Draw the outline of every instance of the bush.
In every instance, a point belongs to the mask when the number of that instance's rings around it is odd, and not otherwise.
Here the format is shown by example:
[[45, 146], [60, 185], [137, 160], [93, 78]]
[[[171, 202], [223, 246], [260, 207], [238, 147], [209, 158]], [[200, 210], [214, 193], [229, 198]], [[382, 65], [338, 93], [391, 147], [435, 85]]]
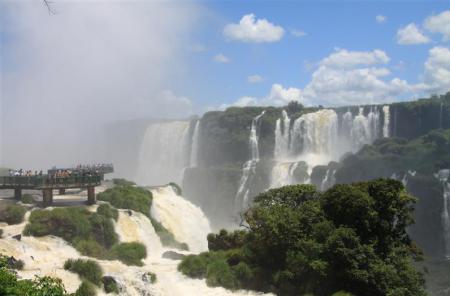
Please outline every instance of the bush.
[[155, 230], [155, 231], [159, 237], [163, 246], [167, 246], [183, 250], [189, 250], [189, 246], [185, 243], [181, 243], [176, 240], [173, 234], [166, 229], [163, 225], [151, 217], [150, 218], [151, 222]]
[[76, 292], [75, 291], [75, 296], [96, 296], [97, 294], [95, 286], [91, 283], [87, 281], [83, 281], [80, 285]]
[[206, 275], [207, 269], [207, 265], [208, 263], [206, 257], [199, 255], [201, 256], [193, 255], [187, 255], [178, 266], [178, 270], [184, 274], [190, 277], [195, 278], [204, 278]]
[[116, 222], [118, 219], [118, 213], [117, 209], [113, 208], [108, 204], [101, 204], [97, 209], [97, 214], [101, 215], [107, 218], [114, 219]]
[[97, 195], [98, 200], [105, 201], [109, 202], [113, 207], [121, 209], [130, 209], [135, 211], [140, 212], [147, 216], [150, 216], [150, 211], [152, 199], [152, 193], [146, 189], [129, 185], [124, 185], [122, 186], [118, 186], [109, 189]]
[[58, 208], [50, 211], [46, 210], [36, 210], [31, 213], [29, 221], [24, 230], [24, 235], [29, 235], [38, 236], [53, 235], [61, 237], [73, 245], [78, 251], [84, 255], [100, 258], [106, 258], [106, 250], [109, 249], [118, 242], [118, 238], [115, 232], [113, 223], [110, 219], [96, 213], [92, 213], [83, 208]]
[[107, 294], [112, 293], [119, 293], [119, 288], [118, 288], [116, 280], [113, 277], [109, 276], [104, 276], [102, 279], [102, 284], [103, 282], [104, 289]]
[[94, 240], [80, 240], [75, 242], [74, 247], [82, 254], [86, 256], [102, 259], [106, 259], [107, 255], [107, 250], [96, 241]]
[[93, 260], [77, 259], [68, 259], [64, 264], [64, 269], [78, 274], [83, 280], [87, 280], [99, 287], [102, 281], [103, 271], [99, 264]]
[[112, 258], [116, 258], [128, 265], [142, 266], [143, 264], [141, 260], [146, 258], [147, 254], [145, 246], [141, 243], [135, 242], [128, 243], [121, 243], [117, 245], [112, 248], [110, 253]]
[[27, 209], [23, 207], [18, 205], [12, 204], [14, 205], [9, 205], [3, 209], [0, 213], [0, 221], [6, 222], [10, 225], [14, 224], [18, 224], [22, 222]]
[[34, 204], [35, 202], [33, 196], [29, 194], [23, 194], [21, 200], [22, 203], [25, 204]]
[[114, 185], [119, 186], [130, 186], [137, 185], [134, 182], [126, 180], [127, 179], [121, 178], [113, 178], [112, 180]]
[[206, 282], [208, 286], [212, 286], [213, 287], [217, 286], [221, 286], [232, 290], [237, 288], [237, 280], [232, 272], [230, 267], [225, 260], [213, 260], [207, 267], [206, 278]]

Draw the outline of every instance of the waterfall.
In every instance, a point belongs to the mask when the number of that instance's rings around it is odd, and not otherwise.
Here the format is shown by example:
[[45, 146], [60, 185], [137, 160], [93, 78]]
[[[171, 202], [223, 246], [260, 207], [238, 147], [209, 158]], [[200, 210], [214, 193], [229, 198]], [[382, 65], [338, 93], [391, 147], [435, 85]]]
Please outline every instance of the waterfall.
[[327, 169], [326, 173], [323, 180], [322, 180], [320, 188], [321, 191], [325, 191], [326, 190], [335, 184], [335, 174], [337, 170], [338, 169]]
[[[383, 130], [383, 137], [389, 137], [390, 119], [390, 110], [389, 105], [386, 105], [382, 107], [384, 117]], [[419, 117], [420, 119], [420, 116]]]
[[151, 124], [146, 131], [141, 146], [139, 158], [139, 163], [137, 179], [138, 183], [146, 185], [157, 185], [166, 184], [173, 181], [174, 182], [181, 183], [184, 168], [189, 165], [189, 147], [190, 143], [189, 126], [189, 121], [174, 121], [172, 122], [164, 122]]
[[183, 242], [188, 244], [190, 251], [197, 252], [208, 251], [207, 235], [212, 231], [208, 220], [200, 208], [194, 205], [182, 197], [176, 194], [171, 185], [150, 190], [152, 191], [153, 197], [151, 212], [152, 217], [163, 225], [166, 229], [170, 231], [179, 242]]
[[439, 180], [443, 186], [443, 208], [441, 216], [442, 224], [444, 233], [445, 257], [450, 260], [450, 220], [448, 206], [448, 200], [450, 197], [450, 182], [449, 178], [450, 174], [450, 169], [442, 169], [435, 175]]
[[[276, 120], [274, 157], [275, 163], [272, 170], [270, 188], [297, 183], [293, 174], [293, 165], [301, 161], [306, 161], [309, 170], [318, 165], [326, 165], [331, 161], [337, 161], [344, 153], [358, 151], [364, 144], [369, 144], [381, 136], [388, 136], [389, 128], [389, 106], [383, 106], [384, 123], [382, 127], [380, 120], [380, 108], [372, 105], [368, 114], [364, 116], [364, 109], [360, 106], [358, 115], [353, 116], [349, 110], [342, 115], [340, 123], [336, 111], [329, 109], [322, 109], [315, 112], [303, 114], [290, 125], [291, 120], [286, 112], [282, 111], [282, 117]], [[324, 186], [328, 187], [332, 185], [330, 178], [335, 177], [331, 169], [327, 174]]]
[[198, 165], [198, 154], [199, 142], [200, 124], [200, 120], [197, 120], [194, 130], [192, 138], [191, 152], [190, 155], [190, 167], [197, 167]]
[[[251, 158], [244, 165], [242, 171], [242, 175], [239, 184], [238, 190], [235, 199], [236, 208], [240, 210], [241, 209], [245, 209], [248, 205], [248, 197], [249, 193], [248, 182], [250, 177], [255, 174], [256, 166], [259, 161], [259, 134], [258, 127], [260, 118], [264, 115], [265, 111], [262, 112], [262, 113], [255, 117], [252, 121], [249, 139], [249, 143]], [[279, 125], [278, 120], [276, 125]], [[242, 202], [239, 200], [242, 199]]]
[[287, 158], [289, 153], [289, 141], [290, 123], [290, 119], [286, 111], [284, 109], [282, 112], [282, 118], [277, 119], [276, 123], [275, 136], [275, 148], [274, 155], [276, 159], [283, 159]]

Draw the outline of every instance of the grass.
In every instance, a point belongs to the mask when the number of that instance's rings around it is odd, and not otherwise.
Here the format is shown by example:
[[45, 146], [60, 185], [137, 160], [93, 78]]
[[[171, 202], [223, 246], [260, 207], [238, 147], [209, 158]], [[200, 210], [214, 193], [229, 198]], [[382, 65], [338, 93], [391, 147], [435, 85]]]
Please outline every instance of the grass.
[[100, 215], [105, 216], [103, 217], [114, 219], [116, 222], [118, 219], [118, 210], [112, 207], [108, 204], [101, 204], [97, 209], [97, 213]]
[[82, 281], [74, 296], [96, 296], [97, 294], [96, 289], [94, 285], [88, 281]]
[[79, 259], [68, 259], [64, 264], [64, 269], [75, 273], [79, 275], [83, 280], [87, 280], [96, 285], [99, 286], [102, 284], [103, 271], [99, 264], [95, 261], [91, 260]]
[[21, 198], [21, 202], [24, 204], [34, 204], [35, 202], [33, 196], [30, 194], [23, 194]]
[[111, 250], [111, 256], [118, 259], [124, 263], [128, 265], [132, 265], [141, 266], [143, 265], [142, 261], [147, 255], [146, 248], [142, 243], [134, 242], [127, 243], [121, 243], [114, 246]]
[[26, 212], [26, 208], [22, 206], [14, 204], [10, 204], [0, 210], [0, 220], [1, 222], [5, 222], [10, 225], [14, 224], [18, 224], [22, 222], [25, 214]]

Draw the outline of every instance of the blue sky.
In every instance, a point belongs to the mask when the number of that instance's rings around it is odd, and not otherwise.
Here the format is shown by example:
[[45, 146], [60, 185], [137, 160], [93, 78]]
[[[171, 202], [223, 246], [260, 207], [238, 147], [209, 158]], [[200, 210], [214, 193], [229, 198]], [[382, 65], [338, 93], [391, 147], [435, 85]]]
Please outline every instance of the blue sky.
[[[231, 104], [243, 96], [262, 98], [268, 95], [273, 84], [279, 82], [284, 88], [291, 87], [302, 89], [311, 81], [311, 77], [320, 61], [340, 49], [361, 52], [371, 52], [376, 49], [383, 51], [389, 58], [389, 62], [378, 66], [389, 69], [390, 73], [382, 78], [383, 82], [398, 78], [415, 85], [423, 80], [424, 64], [428, 58], [430, 49], [437, 46], [448, 47], [448, 42], [442, 40], [442, 34], [430, 32], [423, 28], [423, 23], [428, 17], [439, 14], [449, 9], [449, 2], [415, 1], [303, 1], [223, 1], [213, 2], [201, 2], [205, 9], [192, 39], [193, 45], [204, 47], [203, 51], [190, 53], [190, 81], [180, 81], [176, 91], [194, 99], [197, 104], [213, 108], [222, 104]], [[274, 25], [283, 27], [285, 33], [279, 41], [259, 43], [231, 40], [224, 35], [224, 27], [230, 23], [239, 23], [243, 15], [254, 14], [256, 19], [265, 19]], [[413, 22], [430, 39], [428, 43], [404, 45], [398, 43], [397, 31]], [[422, 90], [410, 91], [378, 98], [380, 102], [406, 99], [427, 94]], [[229, 58], [229, 63], [215, 63], [213, 57], [220, 53]], [[263, 80], [258, 83], [249, 83], [246, 78], [250, 75], [260, 75]], [[330, 104], [330, 100], [322, 102], [320, 98], [314, 98], [308, 104]], [[291, 30], [301, 31], [306, 34], [300, 38], [291, 34]], [[376, 20], [376, 16], [382, 16], [386, 19], [382, 23]], [[377, 103], [377, 98], [369, 101]], [[360, 103], [368, 103], [366, 99]]]

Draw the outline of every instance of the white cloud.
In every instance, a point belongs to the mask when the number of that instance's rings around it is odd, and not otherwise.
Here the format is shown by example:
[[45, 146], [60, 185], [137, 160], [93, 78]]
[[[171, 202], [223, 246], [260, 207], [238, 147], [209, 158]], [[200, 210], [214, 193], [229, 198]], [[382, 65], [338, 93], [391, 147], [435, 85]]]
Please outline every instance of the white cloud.
[[285, 88], [280, 84], [273, 84], [269, 93], [269, 94], [263, 97], [259, 98], [248, 96], [244, 96], [240, 98], [232, 104], [222, 104], [219, 109], [225, 109], [231, 106], [237, 106], [241, 107], [248, 106], [283, 106], [287, 104], [291, 101], [297, 101], [303, 103], [305, 103], [301, 90], [293, 87]]
[[375, 18], [378, 23], [383, 23], [387, 21], [387, 17], [383, 15], [377, 15]]
[[429, 50], [429, 56], [425, 64], [425, 68], [424, 79], [427, 86], [429, 92], [434, 93], [440, 93], [445, 92], [450, 90], [450, 49], [447, 47], [435, 47]]
[[443, 40], [446, 41], [450, 40], [450, 10], [448, 10], [436, 15], [434, 15], [427, 18], [424, 24], [424, 27], [429, 31], [435, 33], [441, 33], [443, 36]]
[[226, 25], [223, 31], [224, 35], [229, 39], [241, 41], [246, 42], [261, 43], [266, 42], [275, 42], [281, 40], [284, 34], [284, 29], [280, 26], [274, 24], [265, 19], [255, 19], [255, 14], [247, 14], [242, 17], [239, 24], [231, 23]]
[[335, 52], [321, 61], [320, 64], [321, 66], [342, 68], [352, 68], [356, 66], [363, 65], [387, 64], [390, 60], [386, 53], [384, 51], [376, 49], [372, 51], [349, 51], [345, 49], [340, 49]]
[[213, 59], [214, 61], [220, 63], [230, 63], [231, 61], [232, 60], [228, 57], [221, 53], [218, 54], [213, 57]]
[[411, 23], [406, 26], [402, 28], [400, 28], [397, 32], [397, 42], [402, 45], [422, 44], [429, 43], [430, 39], [425, 35], [423, 33], [414, 23]]
[[290, 31], [293, 36], [298, 37], [303, 37], [307, 35], [304, 31], [293, 29]]
[[263, 81], [263, 77], [260, 76], [260, 75], [254, 74], [256, 75], [251, 75], [247, 77], [247, 81], [250, 83], [258, 83]]

